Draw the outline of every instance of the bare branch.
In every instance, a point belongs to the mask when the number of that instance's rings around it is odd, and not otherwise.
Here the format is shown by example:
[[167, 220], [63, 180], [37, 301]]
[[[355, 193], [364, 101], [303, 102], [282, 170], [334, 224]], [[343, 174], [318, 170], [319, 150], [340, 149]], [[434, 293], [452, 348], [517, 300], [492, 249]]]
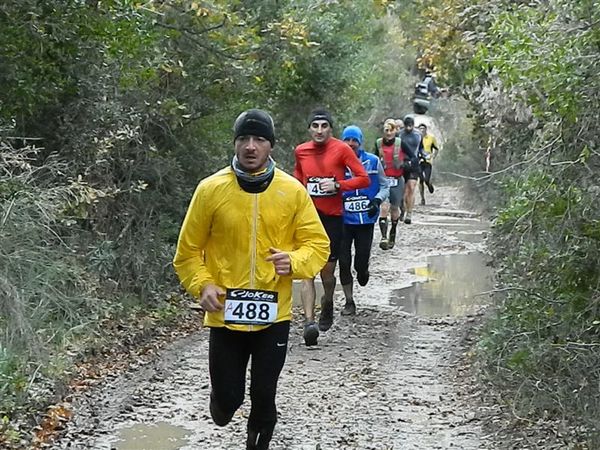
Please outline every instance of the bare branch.
[[161, 22], [156, 22], [156, 24], [164, 28], [174, 30], [193, 35], [201, 35], [220, 28], [224, 26], [226, 22], [225, 16], [220, 24], [197, 31], [183, 26], [176, 26], [168, 24]]
[[200, 47], [212, 53], [216, 54], [225, 58], [240, 61], [244, 60], [245, 56], [240, 57], [230, 54], [223, 50], [214, 47], [204, 42], [196, 37], [224, 26], [226, 19], [224, 19], [222, 23], [213, 27], [210, 27], [203, 30], [197, 31], [184, 27], [179, 27], [160, 22], [156, 22], [157, 25], [164, 28], [178, 31], [182, 33], [182, 35]]
[[[481, 181], [489, 179], [495, 176], [511, 170], [519, 166], [537, 162], [542, 159], [550, 155], [550, 151], [540, 155], [539, 152], [529, 159], [524, 161], [520, 161], [495, 172], [491, 172], [481, 177], [473, 177], [462, 175], [456, 173], [450, 172], [438, 172], [441, 174], [446, 174], [455, 176], [460, 178], [469, 179], [475, 181]], [[553, 146], [561, 137], [560, 135], [551, 142], [540, 149], [540, 151], [544, 150]]]
[[2, 139], [19, 140], [23, 140], [34, 141], [32, 140], [40, 141], [44, 139], [45, 138], [28, 137], [10, 136], [2, 136]]
[[528, 289], [515, 286], [509, 286], [507, 287], [494, 289], [489, 291], [485, 291], [474, 295], [476, 296], [480, 296], [498, 293], [513, 291], [518, 291], [523, 292], [531, 296], [536, 297], [549, 303], [561, 303], [547, 298], [534, 291], [528, 290]]
[[600, 20], [590, 23], [582, 24], [569, 29], [563, 32], [566, 33], [572, 33], [570, 32], [581, 30], [579, 31], [584, 31], [594, 27], [599, 24], [600, 24]]
[[600, 347], [600, 343], [593, 343], [573, 342], [566, 342], [563, 344], [551, 344], [552, 347], [564, 348], [569, 347]]

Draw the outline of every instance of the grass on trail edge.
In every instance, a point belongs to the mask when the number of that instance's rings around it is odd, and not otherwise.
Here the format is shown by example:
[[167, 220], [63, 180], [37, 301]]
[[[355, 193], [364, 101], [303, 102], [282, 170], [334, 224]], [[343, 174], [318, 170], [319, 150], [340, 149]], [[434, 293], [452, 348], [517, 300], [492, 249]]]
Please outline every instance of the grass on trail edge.
[[[159, 307], [154, 309], [139, 309], [125, 318], [121, 317], [103, 321], [97, 329], [82, 338], [77, 354], [72, 357], [72, 365], [62, 373], [62, 377], [53, 380], [53, 398], [31, 399], [12, 411], [2, 412], [0, 416], [0, 448], [10, 450], [47, 448], [65, 427], [73, 415], [69, 402], [73, 395], [77, 395], [102, 383], [106, 376], [122, 373], [134, 364], [150, 361], [168, 343], [199, 330], [202, 326], [203, 316], [200, 310], [191, 306], [189, 297], [174, 295]], [[35, 383], [28, 387], [35, 389]]]

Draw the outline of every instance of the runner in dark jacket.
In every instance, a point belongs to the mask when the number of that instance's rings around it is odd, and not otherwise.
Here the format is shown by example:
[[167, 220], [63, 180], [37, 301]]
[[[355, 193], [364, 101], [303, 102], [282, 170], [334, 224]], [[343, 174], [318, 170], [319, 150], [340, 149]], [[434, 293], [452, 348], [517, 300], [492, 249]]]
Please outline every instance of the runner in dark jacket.
[[424, 151], [422, 137], [420, 133], [414, 129], [414, 120], [412, 116], [406, 116], [404, 119], [404, 129], [400, 135], [402, 152], [406, 155], [404, 170], [405, 185], [404, 194], [404, 201], [405, 213], [404, 222], [409, 225], [412, 221], [412, 212], [414, 204], [414, 197], [416, 186], [420, 176], [419, 160]]

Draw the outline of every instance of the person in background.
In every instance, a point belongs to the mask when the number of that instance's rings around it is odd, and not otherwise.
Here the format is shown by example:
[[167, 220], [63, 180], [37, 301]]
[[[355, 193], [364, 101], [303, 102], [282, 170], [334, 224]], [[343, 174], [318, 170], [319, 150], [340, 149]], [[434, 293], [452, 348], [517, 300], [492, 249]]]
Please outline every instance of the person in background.
[[[404, 170], [403, 165], [405, 157], [401, 147], [401, 139], [396, 136], [397, 129], [394, 119], [388, 119], [384, 122], [383, 131], [383, 136], [376, 140], [374, 153], [380, 158], [387, 178], [390, 191], [389, 196], [389, 202], [382, 203], [379, 224], [381, 234], [380, 249], [385, 250], [392, 249], [395, 244], [396, 234], [398, 222], [402, 220], [403, 210], [403, 202], [405, 185]], [[388, 215], [391, 219], [391, 224], [389, 236], [388, 235]]]
[[441, 95], [441, 91], [438, 87], [436, 83], [436, 76], [434, 72], [429, 69], [425, 70], [425, 75], [422, 81], [416, 85], [415, 90], [416, 93], [421, 96], [426, 97], [431, 95], [432, 97], [437, 98]]
[[273, 119], [266, 111], [251, 109], [239, 115], [234, 124], [234, 155], [231, 165], [202, 180], [196, 188], [182, 225], [173, 264], [181, 283], [190, 294], [198, 299], [205, 312], [204, 325], [210, 329], [209, 344], [209, 369], [211, 384], [209, 410], [214, 423], [220, 426], [227, 425], [244, 400], [247, 364], [251, 358], [250, 381], [251, 409], [247, 425], [246, 450], [267, 450], [277, 421], [277, 411], [275, 401], [278, 380], [286, 358], [289, 331], [292, 314], [292, 278], [313, 278], [326, 263], [329, 251], [329, 240], [311, 200], [303, 186], [291, 176], [276, 168], [271, 155], [275, 139]]
[[424, 185], [427, 185], [430, 194], [434, 194], [434, 187], [431, 182], [432, 166], [432, 162], [437, 156], [439, 150], [436, 138], [431, 134], [428, 133], [427, 126], [426, 124], [420, 124], [418, 128], [422, 136], [423, 144], [423, 152], [420, 159], [420, 176], [419, 189], [421, 200], [421, 206], [426, 204], [425, 198]]
[[[314, 203], [331, 242], [329, 260], [321, 272], [324, 294], [321, 300], [321, 312], [317, 326], [314, 321], [314, 313], [316, 293], [314, 278], [303, 282], [301, 293], [305, 316], [304, 339], [307, 346], [316, 345], [320, 331], [326, 331], [333, 325], [333, 298], [336, 281], [335, 276], [335, 268], [339, 255], [343, 229], [342, 192], [368, 187], [370, 182], [369, 176], [355, 153], [347, 144], [333, 136], [333, 120], [330, 112], [324, 109], [315, 109], [309, 114], [308, 127], [312, 139], [295, 147], [295, 163], [294, 176], [305, 186]], [[344, 178], [348, 169], [354, 175], [348, 179]]]
[[[343, 315], [356, 315], [356, 306], [353, 295], [352, 258], [352, 247], [354, 243], [354, 265], [357, 280], [360, 286], [366, 286], [369, 280], [369, 263], [375, 223], [379, 214], [379, 207], [387, 198], [389, 194], [388, 181], [381, 163], [377, 156], [367, 152], [362, 148], [363, 140], [363, 133], [359, 127], [352, 125], [344, 129], [341, 137], [353, 150], [361, 161], [371, 180], [370, 187], [343, 192], [344, 212], [344, 229], [339, 260], [340, 279], [345, 297], [345, 305], [341, 313]], [[345, 177], [350, 178], [352, 174], [348, 171]]]
[[400, 137], [400, 135], [404, 127], [403, 119], [399, 118], [395, 119], [394, 120], [396, 127], [396, 137]]
[[413, 111], [418, 114], [426, 114], [430, 106], [432, 98], [438, 98], [443, 94], [443, 90], [439, 89], [436, 84], [435, 75], [429, 68], [425, 73], [423, 80], [415, 85], [413, 104]]
[[423, 142], [421, 134], [414, 129], [414, 119], [411, 115], [404, 118], [404, 128], [400, 136], [402, 150], [405, 156], [405, 159], [403, 164], [404, 170], [405, 187], [404, 192], [404, 206], [405, 210], [404, 223], [411, 224], [412, 220], [412, 213], [414, 205], [414, 194], [416, 185], [420, 175], [420, 170], [419, 161], [423, 153]]

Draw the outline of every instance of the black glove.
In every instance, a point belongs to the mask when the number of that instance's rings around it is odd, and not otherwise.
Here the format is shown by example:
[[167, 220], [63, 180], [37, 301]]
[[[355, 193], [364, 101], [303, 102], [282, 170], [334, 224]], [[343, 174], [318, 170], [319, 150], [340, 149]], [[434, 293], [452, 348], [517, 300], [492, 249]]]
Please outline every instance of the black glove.
[[411, 169], [413, 165], [412, 166], [412, 161], [408, 159], [405, 159], [402, 164], [402, 168], [406, 170], [410, 170]]
[[370, 201], [368, 207], [368, 212], [367, 210], [368, 217], [372, 218], [376, 216], [378, 212], [380, 206], [382, 202], [380, 198], [375, 198], [371, 200]]

